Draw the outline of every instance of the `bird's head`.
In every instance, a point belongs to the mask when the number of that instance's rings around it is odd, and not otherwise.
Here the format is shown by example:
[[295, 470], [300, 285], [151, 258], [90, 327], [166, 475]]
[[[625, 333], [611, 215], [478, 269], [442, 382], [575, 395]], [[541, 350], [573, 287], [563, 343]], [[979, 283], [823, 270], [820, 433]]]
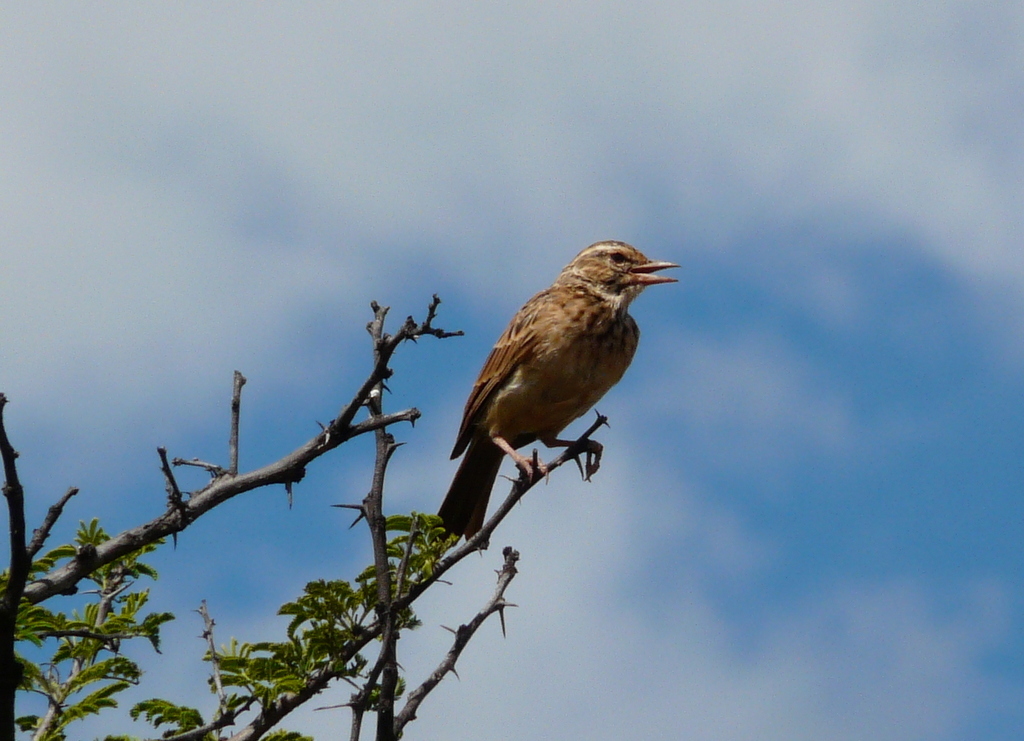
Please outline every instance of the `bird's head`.
[[563, 271], [559, 279], [566, 282], [583, 283], [606, 297], [614, 299], [624, 308], [649, 285], [676, 282], [675, 278], [659, 275], [658, 271], [679, 266], [673, 263], [651, 260], [633, 246], [620, 241], [604, 241], [593, 244], [581, 251]]

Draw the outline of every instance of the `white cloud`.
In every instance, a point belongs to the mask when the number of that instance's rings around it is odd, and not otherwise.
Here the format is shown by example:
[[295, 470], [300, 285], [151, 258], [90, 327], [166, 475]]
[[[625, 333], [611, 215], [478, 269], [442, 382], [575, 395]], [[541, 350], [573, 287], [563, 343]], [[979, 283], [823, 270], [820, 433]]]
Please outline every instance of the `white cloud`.
[[902, 229], [955, 268], [1021, 282], [1021, 183], [1012, 89], [1019, 77], [1019, 14], [950, 3], [921, 14], [906, 4], [796, 4], [658, 5], [627, 14], [613, 4], [497, 9], [466, 4], [440, 15], [429, 5], [356, 9], [146, 8], [130, 5], [80, 10], [12, 9], [5, 23], [3, 230], [4, 345], [12, 357], [4, 378], [39, 402], [65, 368], [84, 373], [82, 384], [133, 389], [129, 405], [145, 393], [137, 379], [181, 377], [194, 356], [270, 345], [314, 306], [339, 308], [330, 296], [406, 279], [403, 268], [368, 277], [394, 254], [417, 255], [466, 275], [466, 289], [493, 292], [496, 265], [504, 284], [536, 289], [533, 266], [546, 277], [591, 238], [636, 234], [653, 215], [645, 180], [655, 180], [674, 223], [722, 242], [759, 219], [800, 220], [851, 209], [879, 229]]
[[[1024, 285], [1020, 109], [1022, 14], [1013, 4], [772, 3], [658, 4], [639, 10], [608, 3], [437, 6], [413, 2], [358, 7], [140, 6], [6, 8], [0, 35], [0, 159], [0, 312], [0, 387], [16, 401], [8, 411], [62, 433], [87, 462], [89, 446], [136, 439], [141, 421], [159, 415], [164, 429], [187, 426], [210, 408], [221, 418], [231, 368], [282, 386], [318, 376], [300, 330], [309, 316], [334, 316], [338, 325], [362, 325], [366, 299], [419, 283], [423, 263], [460, 278], [468, 300], [526, 298], [588, 240], [656, 233], [670, 243], [642, 246], [665, 259], [679, 242], [719, 249], [768, 225], [842, 218], [844, 233], [897, 235], [956, 272], [1001, 282], [1019, 294]], [[636, 478], [616, 473], [612, 455], [598, 484], [537, 490], [506, 529], [525, 554], [507, 641], [481, 637], [469, 650], [460, 683], [448, 682], [416, 732], [446, 729], [440, 718], [464, 718], [466, 738], [535, 737], [568, 726], [594, 738], [691, 735], [695, 738], [901, 738], [949, 733], [965, 715], [978, 650], [995, 630], [972, 618], [985, 600], [946, 620], [920, 585], [837, 585], [780, 616], [749, 654], [737, 651], [725, 618], [702, 587], [715, 579], [743, 580], [770, 566], [774, 548], [688, 487], [664, 486], [644, 501], [667, 505], [658, 521], [623, 494]], [[862, 437], [844, 396], [772, 338], [749, 336], [715, 342], [682, 336], [658, 386], [670, 409], [706, 430], [710, 454], [751, 456], [764, 466], [798, 444], [842, 455]], [[636, 544], [653, 532], [689, 538], [693, 587], [671, 616], [652, 616], [615, 589], [635, 577]], [[793, 292], [846, 323], [860, 318], [859, 298], [824, 253]], [[482, 559], [442, 598], [457, 617], [477, 608], [491, 586], [476, 580], [495, 565]]]

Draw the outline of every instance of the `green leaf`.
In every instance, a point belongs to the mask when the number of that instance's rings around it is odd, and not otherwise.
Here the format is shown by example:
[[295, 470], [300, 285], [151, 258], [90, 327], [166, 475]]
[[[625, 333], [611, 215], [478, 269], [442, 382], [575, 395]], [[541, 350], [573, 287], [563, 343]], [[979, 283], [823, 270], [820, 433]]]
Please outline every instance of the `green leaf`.
[[87, 525], [84, 521], [80, 521], [78, 530], [76, 534], [75, 542], [80, 546], [88, 545], [97, 546], [108, 540], [110, 536], [100, 527], [98, 518], [93, 518]]
[[76, 703], [66, 708], [60, 717], [59, 727], [62, 729], [72, 722], [91, 715], [99, 713], [102, 709], [117, 707], [117, 703], [112, 697], [132, 685], [128, 682], [113, 682], [91, 693]]
[[297, 732], [281, 730], [275, 730], [262, 737], [266, 741], [316, 741], [312, 737], [303, 735]]
[[181, 733], [201, 727], [205, 723], [201, 714], [197, 709], [185, 706], [180, 706], [158, 698], [154, 698], [137, 703], [130, 711], [131, 718], [137, 720], [141, 716], [156, 729], [165, 724], [173, 727], [174, 734]]
[[31, 715], [29, 716], [23, 716], [16, 719], [15, 722], [20, 731], [27, 732], [33, 731], [37, 728], [40, 721], [40, 716]]
[[79, 691], [91, 684], [104, 680], [123, 680], [129, 683], [136, 683], [141, 676], [141, 671], [135, 663], [126, 657], [122, 656], [116, 656], [97, 662], [83, 669], [75, 676], [67, 681], [65, 685], [68, 695]]

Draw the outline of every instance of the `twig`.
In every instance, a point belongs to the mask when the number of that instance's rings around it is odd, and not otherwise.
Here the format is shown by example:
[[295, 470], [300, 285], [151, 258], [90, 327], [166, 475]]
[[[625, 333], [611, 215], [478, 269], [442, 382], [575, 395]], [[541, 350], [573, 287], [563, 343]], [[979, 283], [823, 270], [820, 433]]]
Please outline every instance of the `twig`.
[[[166, 448], [158, 446], [157, 450], [161, 461], [161, 469], [165, 478], [165, 489], [167, 493], [167, 500], [168, 512], [176, 512], [180, 519], [182, 530], [189, 522], [188, 508], [183, 501], [182, 493], [177, 483], [168, 461]], [[177, 545], [177, 529], [171, 533], [175, 549]]]
[[391, 371], [387, 365], [396, 348], [406, 340], [415, 340], [424, 335], [429, 335], [443, 339], [463, 335], [463, 331], [448, 332], [431, 326], [441, 299], [435, 293], [428, 307], [426, 320], [417, 325], [410, 316], [394, 336], [383, 333], [383, 324], [390, 307], [382, 307], [374, 301], [370, 305], [374, 313], [374, 319], [367, 325], [367, 329], [375, 340], [375, 363], [370, 375], [359, 388], [353, 398], [339, 413], [327, 428], [325, 434], [331, 436], [349, 427], [359, 409], [363, 407], [374, 388], [391, 376]]
[[40, 527], [34, 530], [32, 539], [27, 548], [28, 556], [30, 560], [41, 550], [53, 527], [61, 515], [64, 507], [70, 499], [78, 493], [79, 489], [75, 487], [70, 487], [60, 499], [49, 508], [43, 522]]
[[350, 433], [355, 435], [377, 430], [397, 423], [407, 421], [413, 424], [420, 418], [421, 412], [415, 408], [411, 408], [402, 411], [385, 415], [374, 416], [355, 424], [350, 427]]
[[219, 702], [219, 706], [216, 717], [210, 722], [201, 727], [180, 734], [167, 737], [160, 741], [198, 741], [205, 738], [208, 734], [234, 724], [239, 715], [247, 711], [250, 706], [256, 701], [256, 697], [250, 697], [240, 706], [232, 710], [228, 709], [226, 696], [221, 675], [219, 655], [216, 650], [213, 634], [215, 623], [208, 611], [206, 600], [202, 600], [200, 607], [196, 612], [201, 616], [204, 622], [204, 628], [201, 638], [206, 639], [213, 669], [213, 680]]
[[229, 442], [229, 473], [236, 476], [238, 472], [238, 441], [241, 395], [242, 388], [246, 382], [246, 378], [240, 372], [236, 370], [233, 377], [233, 390], [231, 406], [231, 424]]
[[405, 579], [409, 561], [414, 548], [415, 540], [418, 530], [418, 519], [414, 516], [411, 521], [406, 547], [401, 560], [396, 571], [395, 582], [395, 596], [401, 596], [405, 586]]
[[168, 461], [166, 448], [158, 446], [157, 451], [161, 461], [161, 469], [165, 478], [165, 487], [168, 498], [168, 507], [179, 512], [184, 515], [186, 509], [183, 500], [182, 493], [177, 483]]
[[207, 471], [215, 478], [225, 475], [229, 472], [218, 464], [214, 464], [199, 460], [198, 458], [188, 459], [184, 459], [176, 456], [171, 462], [173, 466], [190, 466], [202, 468]]
[[415, 719], [417, 710], [424, 700], [449, 672], [454, 672], [456, 664], [463, 650], [478, 629], [489, 616], [497, 612], [502, 618], [502, 630], [504, 635], [504, 625], [503, 610], [507, 607], [514, 606], [504, 600], [504, 593], [517, 573], [516, 563], [519, 559], [519, 553], [510, 547], [505, 547], [503, 551], [504, 563], [499, 573], [497, 586], [493, 595], [480, 612], [466, 624], [460, 626], [455, 632], [456, 636], [452, 646], [438, 666], [427, 679], [410, 693], [403, 709], [395, 718], [394, 731], [396, 737], [401, 736], [404, 728], [409, 722]]
[[139, 634], [123, 632], [117, 633], [101, 633], [93, 631], [76, 629], [68, 629], [66, 630], [44, 631], [37, 634], [39, 636], [45, 638], [58, 638], [73, 637], [89, 639], [93, 639], [105, 643], [115, 640], [127, 640], [139, 637]]
[[[362, 725], [362, 719], [368, 707], [372, 693], [377, 684], [379, 677], [385, 665], [389, 659], [385, 652], [381, 651], [376, 662], [369, 673], [361, 689], [351, 697], [346, 705], [350, 707], [353, 713], [350, 731], [350, 741], [359, 741]], [[316, 708], [319, 710], [332, 708]]]
[[223, 715], [227, 710], [227, 701], [220, 670], [220, 660], [216, 648], [213, 636], [213, 630], [215, 623], [208, 611], [205, 598], [197, 611], [204, 621], [204, 630], [201, 637], [207, 641], [208, 649], [210, 653], [214, 684], [219, 701], [219, 714]]

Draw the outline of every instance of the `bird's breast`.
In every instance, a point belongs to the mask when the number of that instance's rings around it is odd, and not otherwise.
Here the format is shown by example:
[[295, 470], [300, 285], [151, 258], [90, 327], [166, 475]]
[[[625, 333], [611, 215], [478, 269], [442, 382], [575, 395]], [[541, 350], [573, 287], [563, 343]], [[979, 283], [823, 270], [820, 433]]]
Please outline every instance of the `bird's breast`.
[[637, 347], [639, 332], [633, 319], [626, 313], [588, 311], [586, 306], [568, 305], [538, 335], [533, 355], [517, 367], [489, 404], [483, 422], [489, 433], [510, 440], [518, 438], [547, 438], [557, 436], [566, 426], [586, 412], [620, 379], [629, 365]]

